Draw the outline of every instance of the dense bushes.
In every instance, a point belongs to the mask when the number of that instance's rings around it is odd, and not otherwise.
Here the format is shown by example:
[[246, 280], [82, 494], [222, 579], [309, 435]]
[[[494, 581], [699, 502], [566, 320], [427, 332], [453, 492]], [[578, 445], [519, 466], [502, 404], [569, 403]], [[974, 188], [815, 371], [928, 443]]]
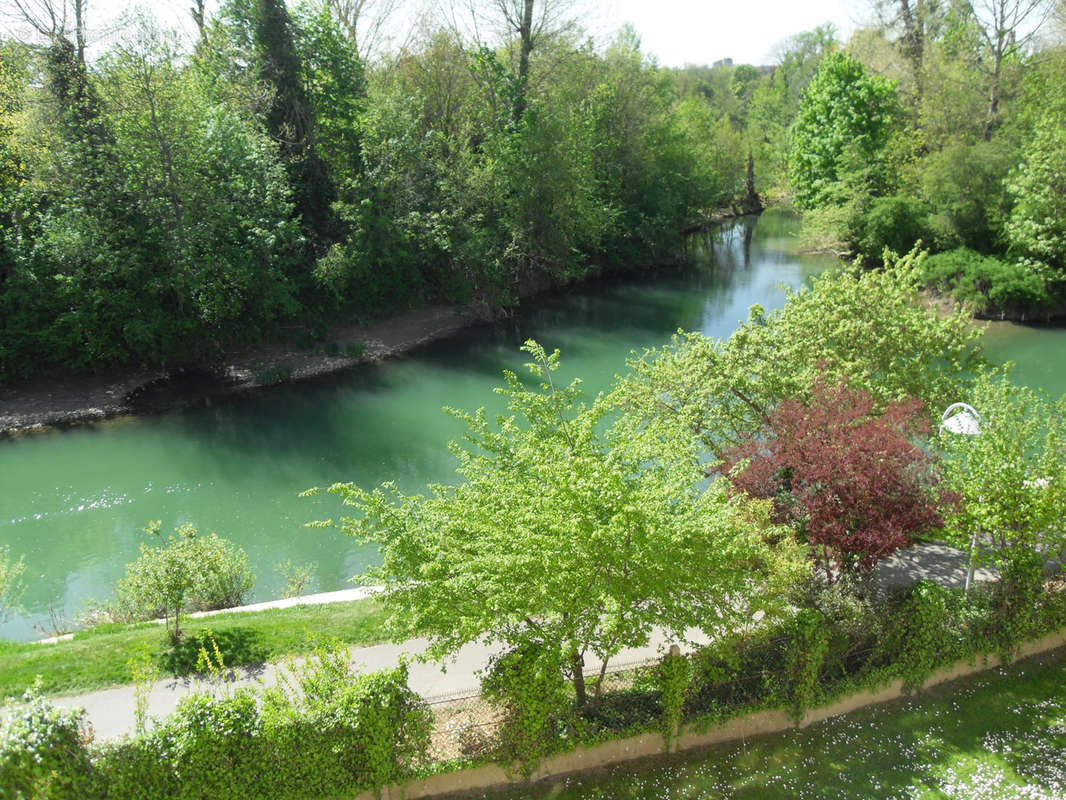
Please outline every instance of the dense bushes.
[[967, 248], [959, 248], [943, 253], [935, 254], [926, 259], [923, 266], [923, 278], [926, 283], [939, 291], [952, 294], [958, 301], [972, 303], [977, 310], [989, 314], [1013, 312], [1018, 313], [1039, 313], [1039, 309], [1046, 309], [1053, 301], [1041, 276], [1023, 263], [981, 254]]
[[30, 689], [22, 698], [23, 705], [17, 713], [0, 715], [0, 798], [16, 800], [80, 800], [83, 796], [82, 791], [92, 771], [86, 746], [87, 737], [83, 722], [83, 712], [52, 706], [39, 695], [35, 689]]
[[290, 671], [289, 682], [258, 695], [253, 689], [240, 689], [228, 694], [193, 694], [182, 700], [176, 712], [143, 735], [91, 748], [78, 713], [53, 707], [31, 692], [0, 730], [0, 797], [27, 800], [157, 800], [162, 797], [249, 800], [347, 796], [406, 777], [425, 758], [431, 718], [425, 703], [408, 689], [406, 667], [353, 677], [343, 647], [318, 650], [305, 666]]

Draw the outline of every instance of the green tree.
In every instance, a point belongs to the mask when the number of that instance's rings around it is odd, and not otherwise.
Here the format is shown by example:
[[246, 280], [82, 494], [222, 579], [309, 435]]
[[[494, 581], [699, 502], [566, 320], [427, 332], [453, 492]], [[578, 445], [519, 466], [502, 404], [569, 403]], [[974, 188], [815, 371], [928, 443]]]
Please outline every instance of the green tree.
[[1066, 134], [1060, 113], [1051, 112], [1043, 115], [1039, 120], [1025, 154], [1025, 160], [1011, 176], [1007, 186], [1014, 203], [1006, 229], [1012, 248], [1019, 254], [1030, 259], [1044, 272], [1045, 278], [1055, 282], [1066, 282]]
[[749, 318], [725, 342], [693, 333], [679, 332], [670, 346], [647, 350], [630, 362], [631, 373], [614, 391], [610, 401], [627, 414], [618, 424], [635, 428], [677, 425], [716, 455], [757, 432], [775, 406], [789, 397], [808, 398], [809, 387], [821, 376], [830, 383], [846, 379], [851, 388], [872, 394], [878, 412], [894, 401], [918, 398], [931, 410], [944, 407], [959, 395], [962, 385], [981, 359], [976, 343], [982, 332], [972, 326], [970, 312], [962, 307], [943, 317], [922, 303], [920, 296], [922, 255], [914, 254], [889, 259], [884, 270], [866, 271], [855, 265], [814, 278], [809, 288], [789, 292], [783, 309], [767, 315], [760, 306], [752, 307]]
[[1039, 392], [1013, 384], [1004, 372], [981, 372], [967, 398], [982, 417], [979, 435], [965, 436], [942, 432], [939, 441], [944, 454], [940, 465], [945, 486], [962, 498], [950, 520], [948, 530], [957, 545], [967, 547], [974, 532], [978, 532], [976, 562], [1000, 567], [1012, 561], [1027, 562], [1035, 551], [1045, 557], [1062, 558], [1066, 553], [1066, 529], [1063, 525], [1063, 510], [1066, 506], [1066, 396], [1055, 402]]
[[294, 43], [300, 57], [309, 103], [313, 110], [316, 130], [315, 144], [321, 156], [328, 165], [331, 178], [341, 188], [357, 177], [361, 168], [361, 118], [366, 108], [366, 81], [363, 66], [352, 43], [334, 21], [329, 9], [324, 6], [316, 11], [308, 6], [298, 6], [295, 12], [295, 24], [299, 34]]
[[822, 59], [836, 44], [836, 32], [832, 25], [827, 24], [793, 37], [783, 45], [779, 61], [768, 79], [754, 90], [748, 112], [748, 130], [757, 164], [756, 174], [760, 181], [760, 194], [769, 188], [783, 187], [787, 181], [788, 142], [789, 130], [799, 110], [803, 94], [817, 70]]
[[361, 515], [340, 522], [346, 533], [382, 547], [383, 563], [361, 577], [386, 585], [381, 599], [389, 612], [389, 632], [400, 641], [414, 635], [429, 636], [429, 657], [445, 656], [467, 643], [483, 639], [502, 643], [510, 650], [540, 647], [558, 655], [573, 682], [579, 704], [585, 704], [584, 658], [594, 655], [602, 664], [592, 692], [598, 695], [607, 661], [624, 647], [644, 645], [657, 624], [680, 638], [687, 627], [726, 631], [761, 607], [773, 607], [783, 574], [799, 563], [790, 544], [772, 548], [767, 539], [781, 534], [767, 519], [768, 505], [727, 496], [723, 485], [704, 490], [695, 479], [697, 453], [686, 439], [619, 436], [608, 418], [610, 410], [600, 397], [589, 406], [580, 403], [579, 382], [556, 388], [553, 377], [560, 358], [529, 341], [524, 348], [535, 358], [530, 371], [543, 382], [538, 390], [529, 390], [514, 373], [505, 373], [509, 416], [500, 416], [493, 427], [482, 410], [472, 414], [452, 412], [467, 423], [470, 449], [452, 445], [463, 483], [432, 487], [429, 497], [402, 495], [391, 483], [369, 493], [349, 483], [330, 488]]
[[818, 71], [805, 91], [798, 116], [792, 126], [789, 168], [796, 205], [802, 208], [812, 208], [829, 200], [832, 185], [842, 178], [839, 161], [849, 149], [857, 149], [865, 161], [875, 159], [885, 146], [897, 125], [900, 107], [893, 82], [880, 76], [869, 76], [861, 64], [850, 55], [838, 52], [828, 55], [821, 61]]
[[[153, 547], [141, 543], [139, 559], [127, 565], [126, 576], [117, 583], [118, 606], [136, 617], [151, 617], [161, 613], [168, 621], [173, 617], [172, 639], [180, 639], [180, 614], [188, 607], [203, 609], [225, 608], [240, 605], [246, 592], [251, 588], [253, 577], [248, 570], [246, 556], [240, 548], [214, 534], [200, 536], [192, 524], [183, 522], [165, 544]], [[146, 533], [159, 536], [160, 524], [157, 520], [144, 529]]]
[[258, 0], [252, 23], [260, 78], [273, 91], [265, 122], [268, 132], [280, 145], [283, 160], [288, 169], [296, 208], [305, 230], [314, 244], [327, 244], [336, 237], [335, 221], [330, 206], [335, 197], [335, 187], [327, 166], [317, 152], [315, 142], [316, 128], [314, 110], [306, 91], [303, 68], [295, 42], [297, 34], [283, 0]]

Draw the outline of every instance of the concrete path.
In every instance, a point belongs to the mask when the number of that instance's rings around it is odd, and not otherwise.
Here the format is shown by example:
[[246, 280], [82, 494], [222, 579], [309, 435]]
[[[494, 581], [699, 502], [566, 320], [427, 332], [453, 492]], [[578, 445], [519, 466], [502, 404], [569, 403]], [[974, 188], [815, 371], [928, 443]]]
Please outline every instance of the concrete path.
[[[880, 586], [887, 588], [910, 585], [922, 580], [930, 580], [947, 587], [964, 588], [969, 559], [967, 552], [939, 543], [919, 545], [899, 551], [882, 561], [877, 568], [877, 580]], [[994, 569], [978, 568], [974, 574], [974, 582], [994, 581], [998, 579], [998, 574]]]
[[[478, 694], [478, 673], [501, 648], [472, 644], [463, 648], [445, 665], [415, 662], [409, 665], [409, 686], [430, 701]], [[135, 730], [135, 691], [133, 686], [120, 686], [76, 696], [53, 698], [52, 702], [59, 706], [84, 707], [98, 741], [118, 738]], [[357, 672], [369, 672], [396, 666], [403, 655], [416, 655], [424, 651], [427, 641], [416, 638], [401, 645], [385, 644], [351, 649], [351, 661]], [[210, 688], [208, 683], [192, 678], [171, 678], [159, 680], [151, 691], [148, 701], [148, 717], [161, 717], [173, 712], [182, 697]], [[648, 647], [625, 650], [612, 660], [612, 670], [657, 659], [671, 642], [660, 631], [656, 631]], [[269, 665], [234, 670], [236, 677], [229, 686], [274, 686], [284, 666]], [[693, 644], [706, 644], [710, 639], [700, 632], [689, 631]], [[598, 672], [598, 665], [589, 662], [589, 673]]]
[[[922, 579], [932, 580], [947, 586], [962, 587], [965, 577], [967, 553], [939, 544], [926, 544], [907, 549], [882, 562], [878, 569], [878, 582], [885, 587], [910, 584]], [[477, 674], [499, 649], [477, 644], [465, 646], [448, 664], [412, 662], [409, 681], [411, 688], [429, 700], [477, 694], [479, 682]], [[53, 699], [58, 706], [84, 707], [98, 740], [114, 739], [134, 731], [134, 686], [120, 686], [84, 694]], [[401, 645], [385, 644], [351, 649], [351, 661], [358, 671], [372, 671], [397, 666], [402, 655], [415, 656], [424, 651], [426, 640], [412, 640]], [[149, 717], [166, 715], [174, 710], [182, 697], [209, 687], [206, 683], [192, 678], [165, 678], [156, 683], [149, 696]], [[611, 670], [659, 658], [671, 642], [660, 632], [656, 632], [649, 647], [625, 650], [611, 662]], [[356, 589], [261, 604], [241, 610], [252, 610], [304, 603], [338, 602], [366, 596], [367, 589]], [[255, 685], [271, 686], [277, 683], [279, 668], [273, 664], [235, 670], [234, 686]], [[993, 580], [997, 577], [992, 570], [978, 570], [975, 576], [977, 581]], [[699, 645], [709, 640], [702, 634], [690, 632], [693, 642]]]

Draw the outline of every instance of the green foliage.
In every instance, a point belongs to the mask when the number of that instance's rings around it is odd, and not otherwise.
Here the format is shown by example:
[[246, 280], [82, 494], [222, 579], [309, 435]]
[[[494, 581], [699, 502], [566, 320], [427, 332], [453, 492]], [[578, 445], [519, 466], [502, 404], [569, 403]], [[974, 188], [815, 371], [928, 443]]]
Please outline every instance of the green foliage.
[[10, 548], [6, 545], [0, 545], [0, 621], [4, 620], [10, 612], [18, 608], [19, 602], [25, 587], [22, 577], [25, 571], [25, 563], [21, 556], [16, 560], [11, 557]]
[[1038, 273], [1023, 263], [982, 255], [972, 250], [961, 248], [928, 257], [923, 264], [923, 280], [938, 291], [949, 294], [959, 301], [971, 304], [975, 309], [990, 314], [1007, 311], [1034, 310], [1047, 307], [1052, 301], [1044, 281]]
[[942, 148], [927, 155], [921, 162], [919, 178], [921, 197], [933, 211], [930, 221], [934, 238], [925, 242], [929, 245], [944, 250], [962, 246], [989, 253], [1001, 243], [1004, 220], [1011, 209], [1004, 180], [1013, 164], [1014, 151], [999, 139], [992, 142], [979, 141], [972, 144], [953, 140]]
[[815, 609], [800, 609], [790, 622], [790, 642], [785, 658], [783, 683], [790, 712], [796, 720], [801, 719], [806, 710], [816, 705], [819, 699], [819, 676], [830, 645], [830, 636], [825, 617]]
[[716, 455], [758, 430], [771, 409], [788, 397], [804, 397], [819, 376], [830, 382], [846, 379], [850, 387], [869, 392], [881, 410], [891, 401], [917, 397], [933, 412], [956, 400], [969, 374], [981, 360], [976, 344], [982, 332], [969, 324], [969, 314], [960, 309], [942, 318], [922, 303], [919, 296], [922, 255], [912, 253], [900, 258], [890, 258], [884, 270], [864, 271], [858, 267], [824, 274], [798, 292], [789, 292], [784, 308], [769, 315], [756, 305], [747, 320], [724, 342], [692, 333], [679, 333], [670, 346], [646, 351], [628, 364], [632, 372], [613, 392], [609, 402], [626, 412], [617, 425], [637, 431], [649, 427], [678, 426]]
[[271, 386], [286, 382], [291, 379], [293, 371], [292, 367], [285, 365], [275, 364], [256, 371], [254, 374], [256, 384], [260, 386]]
[[930, 581], [921, 581], [913, 587], [898, 614], [898, 622], [891, 630], [889, 638], [885, 645], [886, 650], [893, 655], [895, 673], [902, 677], [905, 688], [917, 689], [933, 671], [950, 657], [951, 649], [948, 608], [950, 591]]
[[[731, 69], [715, 77], [719, 103], [693, 94], [680, 99], [672, 72], [656, 67], [628, 34], [599, 50], [568, 33], [541, 33], [521, 77], [508, 64], [508, 55], [438, 29], [418, 38], [400, 59], [367, 67], [323, 3], [284, 4], [278, 0], [227, 0], [207, 20], [193, 52], [143, 19], [125, 29], [92, 65], [81, 64], [74, 44], [63, 39], [42, 52], [4, 44], [0, 90], [0, 379], [24, 379], [44, 370], [139, 368], [205, 361], [289, 331], [294, 323], [317, 326], [384, 315], [422, 304], [476, 302], [491, 312], [537, 290], [563, 285], [599, 271], [675, 262], [683, 252], [682, 231], [697, 228], [717, 211], [735, 205], [744, 190], [745, 154], [753, 147], [760, 179], [764, 147], [745, 133], [746, 116], [765, 80], [754, 67]], [[787, 63], [789, 109], [826, 43], [825, 32]]]
[[431, 720], [427, 705], [407, 688], [406, 667], [358, 676], [351, 674], [346, 648], [336, 646], [322, 647], [303, 665], [282, 674], [282, 685], [260, 692], [245, 686], [221, 696], [199, 693], [182, 698], [176, 711], [148, 732], [89, 750], [81, 726], [81, 713], [54, 708], [31, 691], [0, 730], [0, 784], [21, 799], [78, 798], [82, 800], [175, 798], [182, 800], [209, 796], [224, 800], [258, 800], [352, 795], [405, 778], [426, 756]]
[[276, 569], [286, 585], [281, 594], [282, 598], [299, 597], [314, 578], [314, 564], [299, 565], [295, 564], [290, 559], [276, 565]]
[[[127, 565], [126, 576], [119, 581], [116, 591], [119, 608], [133, 618], [151, 618], [161, 614], [168, 619], [173, 618], [172, 638], [176, 640], [180, 637], [180, 615], [184, 609], [211, 610], [240, 605], [246, 592], [251, 588], [253, 577], [247, 567], [247, 557], [241, 549], [213, 533], [201, 537], [192, 523], [182, 523], [164, 545], [149, 547], [142, 542], [139, 559]], [[153, 522], [144, 531], [159, 536], [160, 522]]]
[[135, 689], [135, 704], [134, 708], [135, 730], [138, 735], [145, 733], [147, 726], [147, 712], [150, 693], [158, 677], [159, 671], [149, 648], [145, 647], [127, 661]]
[[897, 123], [899, 108], [894, 83], [880, 76], [868, 76], [862, 65], [848, 54], [837, 52], [822, 58], [818, 71], [806, 89], [798, 116], [792, 126], [789, 171], [797, 207], [808, 208], [821, 204], [829, 198], [832, 187], [841, 177], [840, 161], [850, 147], [858, 150], [863, 160], [875, 159], [884, 148]]
[[290, 667], [290, 677], [278, 688], [265, 691], [263, 698], [262, 721], [264, 742], [271, 761], [278, 764], [292, 753], [292, 761], [262, 782], [261, 797], [277, 797], [330, 795], [379, 786], [401, 779], [425, 758], [433, 719], [425, 702], [407, 688], [407, 666], [357, 676], [352, 674], [347, 649], [335, 645], [317, 648], [313, 657], [300, 667]]
[[972, 437], [942, 432], [938, 442], [943, 452], [942, 475], [945, 486], [960, 497], [960, 502], [948, 520], [948, 531], [956, 545], [967, 547], [973, 533], [978, 531], [976, 563], [1002, 568], [1009, 563], [1028, 564], [1034, 552], [1059, 559], [1066, 551], [1066, 533], [1062, 525], [1062, 511], [1066, 503], [1066, 397], [1053, 401], [1031, 389], [1015, 385], [1002, 373], [990, 371], [980, 374], [966, 400], [982, 415], [981, 434]]
[[1021, 551], [999, 561], [1000, 579], [993, 592], [993, 614], [988, 634], [998, 645], [1000, 654], [1005, 663], [1009, 663], [1021, 643], [1044, 630], [1044, 612], [1042, 600], [1045, 594], [1043, 569], [1045, 560], [1039, 553]]
[[693, 675], [692, 662], [685, 656], [671, 651], [663, 656], [658, 665], [656, 676], [661, 698], [662, 714], [660, 720], [660, 730], [664, 737], [666, 751], [670, 750], [672, 741], [677, 734], [683, 717], [683, 708]]
[[528, 367], [541, 386], [531, 390], [512, 373], [505, 373], [508, 413], [491, 424], [483, 413], [452, 412], [467, 423], [469, 449], [452, 445], [462, 482], [452, 486], [432, 486], [430, 496], [406, 496], [389, 483], [371, 493], [348, 483], [330, 489], [361, 514], [341, 521], [346, 533], [382, 547], [382, 564], [362, 577], [385, 586], [381, 601], [390, 615], [390, 632], [400, 642], [415, 634], [429, 636], [428, 656], [437, 658], [479, 638], [500, 641], [512, 650], [532, 642], [564, 652], [579, 704], [585, 701], [580, 665], [587, 653], [604, 662], [625, 647], [643, 645], [656, 625], [682, 636], [690, 625], [723, 629], [761, 607], [774, 607], [782, 577], [797, 569], [798, 553], [787, 543], [770, 546], [782, 533], [768, 522], [766, 504], [728, 497], [720, 484], [704, 490], [693, 480], [699, 469], [698, 453], [691, 440], [650, 430], [633, 436], [608, 418], [611, 408], [601, 396], [590, 405], [581, 404], [579, 382], [558, 387], [553, 376], [559, 366], [559, 352], [549, 355], [533, 341], [524, 347], [536, 360]]
[[869, 258], [879, 258], [886, 248], [897, 254], [907, 253], [923, 243], [929, 243], [934, 236], [926, 222], [926, 211], [918, 199], [904, 195], [893, 195], [872, 200], [870, 206], [857, 222], [854, 241], [860, 253]]
[[482, 696], [503, 710], [504, 717], [498, 734], [497, 755], [504, 762], [515, 765], [523, 776], [528, 778], [541, 760], [559, 746], [559, 740], [570, 712], [570, 701], [562, 675], [563, 661], [559, 648], [530, 642], [519, 648], [494, 657], [486, 670], [481, 682]]
[[1066, 180], [1066, 132], [1063, 128], [1061, 114], [1053, 111], [1044, 115], [1037, 124], [1032, 138], [1025, 152], [1025, 160], [1011, 176], [1008, 186], [1014, 204], [1007, 226], [1007, 235], [1013, 250], [1043, 266], [1054, 280], [1060, 282], [1066, 279]]
[[89, 753], [86, 747], [87, 737], [83, 722], [84, 711], [53, 707], [42, 698], [35, 687], [25, 692], [18, 704], [4, 707], [4, 713], [0, 715], [0, 789], [5, 800], [81, 800], [84, 781], [91, 768]]

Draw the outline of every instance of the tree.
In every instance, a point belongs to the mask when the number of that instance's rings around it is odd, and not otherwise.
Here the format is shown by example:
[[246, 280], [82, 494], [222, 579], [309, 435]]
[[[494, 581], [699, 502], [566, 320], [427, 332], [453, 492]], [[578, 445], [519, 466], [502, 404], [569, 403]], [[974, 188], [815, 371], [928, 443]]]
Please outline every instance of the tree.
[[1055, 402], [1035, 390], [1013, 384], [1005, 373], [990, 371], [980, 373], [968, 398], [981, 415], [980, 435], [964, 436], [943, 432], [938, 441], [943, 452], [942, 471], [945, 486], [959, 495], [961, 501], [949, 519], [947, 530], [956, 544], [967, 547], [974, 532], [980, 532], [975, 556], [977, 563], [1001, 566], [1010, 562], [1031, 562], [1033, 554], [1060, 559], [1066, 556], [1066, 527], [1063, 523], [1063, 510], [1066, 506], [1066, 395]]
[[821, 61], [818, 71], [805, 91], [798, 116], [792, 126], [789, 168], [796, 204], [801, 208], [814, 208], [830, 199], [830, 187], [840, 179], [839, 161], [849, 149], [856, 150], [864, 161], [874, 160], [885, 146], [897, 124], [899, 107], [893, 82], [879, 76], [868, 76], [860, 63], [847, 53], [830, 53]]
[[1052, 11], [1053, 5], [1049, 0], [982, 0], [975, 4], [967, 0], [966, 5], [976, 23], [988, 56], [987, 61], [980, 66], [988, 79], [988, 108], [983, 128], [984, 141], [989, 141], [995, 128], [999, 122], [999, 107], [1004, 65], [1023, 55]]
[[[176, 535], [169, 536], [166, 544], [153, 547], [141, 543], [139, 559], [127, 565], [126, 576], [118, 582], [117, 593], [120, 609], [136, 617], [145, 618], [161, 614], [169, 621], [173, 617], [172, 640], [180, 639], [180, 614], [189, 606], [206, 610], [240, 605], [246, 592], [251, 588], [253, 577], [247, 568], [247, 557], [240, 548], [214, 534], [200, 536], [192, 524], [184, 523], [175, 529]], [[161, 524], [157, 521], [146, 526], [145, 532], [155, 536], [159, 535]]]
[[527, 389], [516, 375], [505, 372], [509, 416], [500, 416], [492, 427], [481, 410], [473, 414], [451, 412], [467, 423], [470, 450], [452, 444], [463, 483], [433, 486], [428, 497], [402, 495], [391, 483], [369, 492], [347, 483], [330, 488], [361, 515], [340, 521], [346, 533], [382, 547], [382, 565], [360, 577], [386, 586], [381, 596], [389, 616], [388, 631], [399, 641], [419, 634], [429, 637], [428, 657], [442, 657], [477, 639], [504, 643], [509, 650], [544, 648], [566, 665], [580, 705], [587, 701], [583, 659], [592, 654], [602, 663], [592, 691], [598, 696], [608, 659], [625, 647], [645, 645], [655, 625], [680, 638], [687, 627], [726, 631], [760, 607], [773, 607], [782, 571], [795, 568], [795, 550], [771, 548], [767, 539], [780, 533], [767, 521], [768, 506], [726, 496], [724, 485], [703, 490], [694, 479], [696, 452], [686, 440], [617, 436], [609, 420], [609, 407], [599, 398], [588, 407], [580, 403], [579, 381], [557, 388], [552, 377], [560, 361], [531, 340], [523, 348], [534, 357], [530, 372], [544, 381], [538, 391]]
[[[504, 46], [511, 60], [508, 78], [511, 103], [510, 123], [516, 125], [521, 121], [528, 104], [532, 52], [573, 28], [573, 23], [567, 14], [574, 0], [464, 0], [469, 13], [476, 47], [488, 51], [498, 43], [481, 37], [481, 28], [488, 28]], [[453, 16], [451, 26], [457, 32], [466, 27]]]
[[946, 10], [943, 0], [872, 0], [872, 6], [882, 28], [897, 35], [896, 44], [900, 53], [907, 62], [913, 83], [912, 99], [917, 121], [923, 101], [926, 78], [926, 55], [931, 42], [937, 35]]
[[890, 403], [881, 415], [874, 412], [875, 400], [869, 393], [849, 388], [843, 382], [831, 387], [820, 376], [806, 397], [788, 399], [774, 409], [758, 432], [726, 453], [721, 467], [739, 491], [774, 501], [776, 521], [792, 523], [811, 546], [811, 557], [831, 584], [844, 577], [868, 577], [879, 561], [911, 543], [912, 535], [941, 525], [931, 457], [912, 440], [930, 429], [917, 401]]
[[324, 4], [328, 9], [336, 23], [341, 26], [348, 40], [360, 59], [365, 60], [372, 58], [376, 50], [385, 44], [387, 24], [401, 6], [401, 0], [324, 0]]
[[930, 409], [942, 408], [959, 396], [963, 382], [982, 360], [976, 344], [982, 330], [973, 327], [970, 311], [959, 307], [943, 318], [922, 303], [919, 293], [923, 256], [913, 253], [903, 257], [888, 259], [884, 270], [866, 271], [857, 266], [824, 274], [813, 280], [810, 287], [788, 293], [784, 308], [769, 315], [756, 305], [747, 320], [724, 342], [693, 333], [680, 332], [669, 346], [646, 351], [629, 362], [631, 373], [615, 389], [610, 400], [626, 414], [618, 424], [639, 428], [672, 424], [694, 437], [717, 458], [761, 429], [778, 403], [805, 395], [820, 374], [830, 383], [848, 379], [850, 387], [872, 394], [878, 412], [893, 402], [917, 397]]
[[8, 614], [17, 608], [25, 587], [22, 577], [25, 571], [25, 564], [22, 556], [16, 560], [12, 559], [9, 546], [0, 545], [0, 621], [5, 620]]
[[328, 166], [330, 176], [337, 185], [343, 187], [358, 177], [361, 165], [361, 121], [366, 105], [366, 83], [363, 65], [355, 49], [325, 9], [314, 14], [304, 7], [297, 10], [296, 24], [300, 34], [295, 43], [303, 69], [308, 101], [313, 111], [316, 131], [315, 144], [317, 150]]
[[1009, 177], [1008, 190], [1014, 202], [1006, 228], [1013, 251], [1031, 260], [1047, 281], [1060, 283], [1066, 280], [1066, 131], [1063, 127], [1061, 114], [1051, 111], [1038, 118], [1031, 141], [1025, 152], [1025, 160]]

